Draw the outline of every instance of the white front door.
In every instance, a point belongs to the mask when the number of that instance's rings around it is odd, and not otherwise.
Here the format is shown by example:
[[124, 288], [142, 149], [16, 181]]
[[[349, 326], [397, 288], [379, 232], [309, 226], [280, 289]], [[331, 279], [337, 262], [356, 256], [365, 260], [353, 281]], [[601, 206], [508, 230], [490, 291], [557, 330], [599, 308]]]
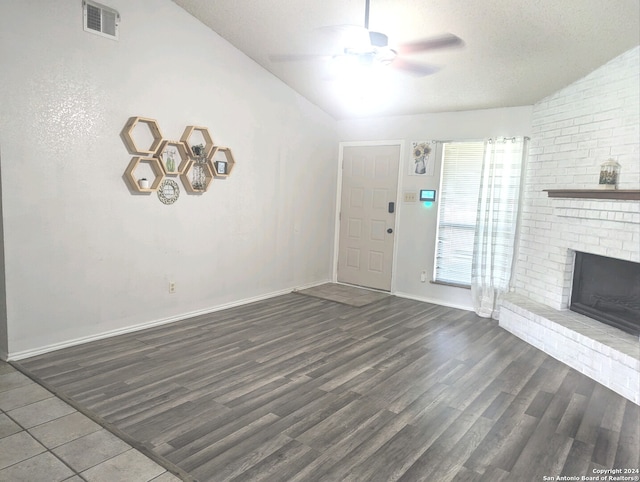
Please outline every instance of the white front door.
[[395, 220], [395, 211], [397, 199], [398, 166], [400, 158], [400, 145], [377, 145], [375, 146], [348, 146], [343, 148], [343, 166], [338, 261], [337, 280], [341, 282], [388, 291], [391, 290]]

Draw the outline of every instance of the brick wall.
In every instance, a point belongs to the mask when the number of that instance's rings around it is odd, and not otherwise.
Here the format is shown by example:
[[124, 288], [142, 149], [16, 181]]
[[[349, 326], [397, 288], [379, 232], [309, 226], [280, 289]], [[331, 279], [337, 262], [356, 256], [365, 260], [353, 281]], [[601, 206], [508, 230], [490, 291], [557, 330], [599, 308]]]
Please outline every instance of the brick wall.
[[515, 292], [555, 309], [566, 309], [569, 302], [574, 250], [640, 262], [640, 202], [581, 199], [549, 199], [543, 189], [579, 188], [597, 188], [600, 164], [611, 157], [621, 164], [619, 189], [640, 189], [640, 46], [616, 58], [580, 80], [536, 104], [533, 111], [533, 125], [524, 195], [524, 203], [516, 269]]

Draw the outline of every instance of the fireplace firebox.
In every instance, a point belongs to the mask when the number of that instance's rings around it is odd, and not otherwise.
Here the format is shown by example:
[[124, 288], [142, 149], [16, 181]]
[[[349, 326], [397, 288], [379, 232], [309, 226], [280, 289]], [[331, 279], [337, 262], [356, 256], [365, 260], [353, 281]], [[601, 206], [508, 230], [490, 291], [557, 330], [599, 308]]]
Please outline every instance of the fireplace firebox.
[[570, 309], [574, 311], [620, 329], [633, 335], [640, 336], [640, 263], [633, 262], [576, 251]]

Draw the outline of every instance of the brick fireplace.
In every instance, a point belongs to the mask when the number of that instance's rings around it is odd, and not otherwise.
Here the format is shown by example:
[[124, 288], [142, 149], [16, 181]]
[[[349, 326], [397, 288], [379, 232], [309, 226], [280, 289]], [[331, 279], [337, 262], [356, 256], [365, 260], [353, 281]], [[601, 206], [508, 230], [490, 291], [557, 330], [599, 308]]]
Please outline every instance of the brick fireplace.
[[[540, 297], [533, 291], [522, 290], [508, 295], [501, 309], [500, 326], [547, 353], [640, 405], [640, 344], [637, 336], [627, 333], [584, 315], [569, 310], [575, 256], [576, 250], [613, 254], [606, 246], [620, 238], [638, 239], [640, 228], [640, 201], [599, 201], [579, 199], [553, 200], [548, 220], [557, 236], [550, 238], [550, 245], [547, 255], [555, 253], [555, 274], [550, 262], [543, 263], [549, 280], [556, 278], [560, 282], [548, 285], [546, 296]], [[598, 245], [586, 245], [583, 240], [597, 237]], [[532, 269], [528, 275], [535, 278], [542, 277], [542, 273]], [[584, 231], [592, 231], [586, 236], [572, 235]], [[531, 282], [525, 273], [523, 277], [526, 283]], [[568, 232], [573, 236], [562, 236]]]
[[[600, 191], [590, 194], [583, 192], [597, 188], [600, 164], [612, 157], [622, 165], [619, 190], [632, 193], [640, 189], [640, 89], [637, 81], [640, 76], [640, 47], [636, 47], [562, 90], [536, 104], [533, 111], [532, 134], [525, 185], [523, 214], [517, 251], [515, 289], [506, 299], [501, 310], [500, 325], [530, 343], [640, 405], [640, 344], [637, 337], [569, 310], [575, 251], [640, 263], [640, 200], [633, 193], [626, 199], [606, 198]], [[565, 197], [549, 197], [549, 190], [574, 190], [578, 195]]]
[[640, 336], [640, 263], [586, 253], [577, 251], [575, 255], [574, 271], [572, 284], [570, 309], [636, 336]]

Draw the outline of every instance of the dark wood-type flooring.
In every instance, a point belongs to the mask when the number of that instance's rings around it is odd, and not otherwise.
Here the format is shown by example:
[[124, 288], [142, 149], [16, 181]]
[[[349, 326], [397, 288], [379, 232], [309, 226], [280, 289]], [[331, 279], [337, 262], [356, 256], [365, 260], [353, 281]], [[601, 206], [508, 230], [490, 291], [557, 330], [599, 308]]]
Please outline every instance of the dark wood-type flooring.
[[496, 322], [476, 317], [474, 313], [393, 297], [359, 308], [294, 293], [192, 319], [54, 352], [18, 362], [22, 368], [200, 481], [340, 481], [347, 480], [370, 481], [542, 481], [544, 476], [592, 476], [597, 468], [638, 468], [640, 407], [502, 330]]

